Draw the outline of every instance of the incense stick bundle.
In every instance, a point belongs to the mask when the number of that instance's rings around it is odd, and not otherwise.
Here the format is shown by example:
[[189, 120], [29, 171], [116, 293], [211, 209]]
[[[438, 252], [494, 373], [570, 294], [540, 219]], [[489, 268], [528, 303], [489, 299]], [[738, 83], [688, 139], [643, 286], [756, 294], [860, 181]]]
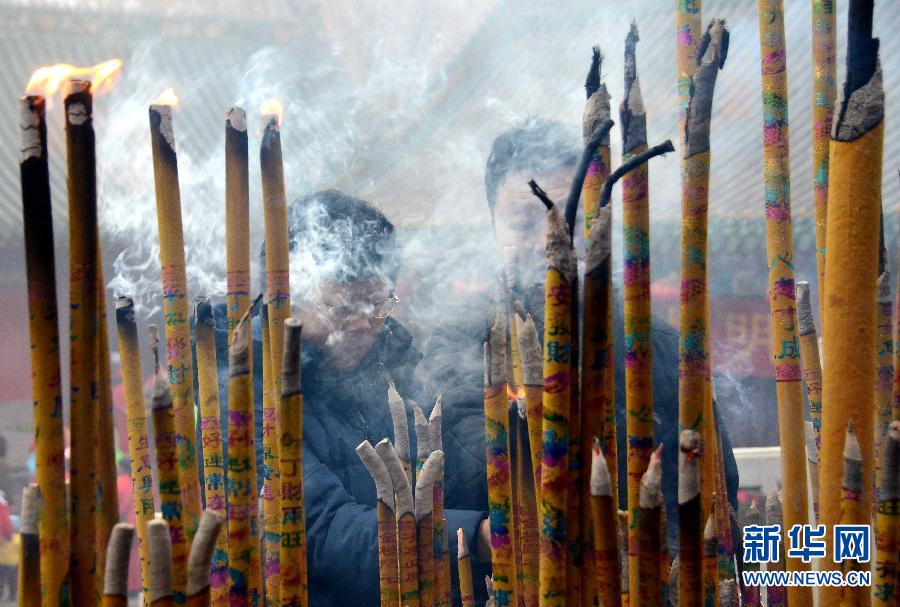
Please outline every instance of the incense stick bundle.
[[149, 589], [150, 576], [147, 537], [147, 523], [154, 519], [155, 509], [150, 447], [145, 409], [145, 403], [138, 338], [133, 301], [127, 297], [119, 297], [116, 302], [116, 313], [119, 359], [125, 398], [133, 500], [138, 551], [141, 570], [141, 582], [142, 592], [146, 593]]
[[419, 604], [423, 607], [434, 607], [436, 596], [435, 590], [436, 586], [435, 582], [433, 521], [433, 501], [434, 483], [443, 465], [443, 451], [432, 451], [429, 455], [416, 479], [415, 502], [415, 514], [417, 529], [417, 546], [419, 577]]
[[599, 439], [595, 439], [592, 446], [591, 491], [590, 507], [592, 519], [594, 546], [594, 559], [596, 570], [598, 595], [600, 599], [600, 604], [614, 606], [620, 604], [623, 587], [621, 579], [617, 535], [616, 497], [613, 492], [612, 482]]
[[250, 305], [251, 273], [250, 275], [249, 192], [248, 142], [246, 115], [242, 108], [232, 107], [225, 111], [225, 202], [226, 224], [226, 292], [227, 326], [229, 341], [235, 327]]
[[[511, 472], [506, 367], [506, 340], [505, 317], [498, 311], [488, 340], [484, 345], [484, 408], [486, 459], [488, 498], [488, 512], [490, 523], [492, 562], [492, 573], [498, 599], [501, 604], [517, 604], [516, 591], [516, 579], [513, 500]], [[568, 410], [568, 402], [564, 405]]]
[[211, 578], [212, 562], [225, 521], [223, 513], [213, 510], [203, 510], [197, 532], [191, 545], [187, 567], [188, 571], [187, 602], [188, 607], [209, 607], [211, 603]]
[[[741, 590], [742, 607], [761, 607], [761, 590], [759, 586], [743, 586]], [[755, 500], [751, 499], [746, 515], [746, 523], [745, 527], [758, 527], [761, 521], [761, 516]], [[760, 570], [760, 564], [755, 562], [745, 562], [743, 566], [745, 571], [755, 572]]]
[[[183, 601], [187, 583], [186, 570], [189, 545], [185, 540], [184, 517], [178, 465], [177, 436], [170, 386], [162, 370], [159, 366], [157, 356], [156, 375], [151, 400], [158, 474], [159, 478], [160, 509], [172, 538], [170, 550], [173, 570], [172, 575], [173, 592], [177, 600]], [[155, 338], [151, 337], [151, 347], [156, 355], [157, 349]]]
[[[173, 537], [173, 552], [179, 561], [181, 553], [186, 555], [187, 547], [178, 545], [191, 542], [199, 521], [200, 511], [200, 496], [195, 444], [196, 425], [194, 415], [193, 368], [191, 359], [189, 315], [179, 180], [173, 125], [173, 105], [154, 104], [149, 107], [149, 115], [159, 238], [163, 301], [163, 314], [165, 319], [166, 359], [174, 409], [178, 455], [177, 459], [181, 500], [181, 513], [184, 537]], [[175, 566], [173, 582], [176, 594], [183, 594], [186, 582], [184, 567]]]
[[[850, 0], [846, 80], [833, 127], [830, 150], [827, 236], [828, 256], [823, 327], [823, 390], [822, 441], [820, 456], [820, 522], [830, 527], [840, 520], [841, 489], [832, 481], [841, 473], [841, 450], [851, 414], [854, 421], [863, 459], [862, 478], [872, 479], [873, 471], [875, 413], [874, 409], [876, 313], [876, 275], [870, 269], [876, 267], [879, 253], [881, 205], [881, 165], [884, 130], [882, 77], [878, 59], [878, 41], [872, 38], [872, 0]], [[822, 588], [822, 601], [834, 603], [840, 595], [841, 588]], [[863, 483], [863, 503], [872, 504], [872, 484]], [[845, 596], [863, 597], [864, 588], [846, 591]], [[833, 570], [837, 565], [825, 558], [822, 567]]]
[[45, 99], [38, 96], [27, 96], [20, 99], [19, 127], [21, 132], [20, 151], [20, 168], [29, 314], [30, 354], [34, 416], [36, 477], [44, 503], [44, 516], [39, 518], [41, 577], [41, 593], [48, 607], [60, 599], [63, 583], [68, 571], [69, 549], [69, 533], [65, 492], [65, 467], [59, 336], [52, 213], [46, 136]]
[[408, 423], [404, 401], [397, 391], [393, 381], [390, 381], [388, 388], [388, 404], [392, 420], [394, 436], [394, 441], [396, 452], [410, 484], [412, 483], [412, 472], [410, 452], [410, 444], [408, 427]]
[[248, 311], [235, 328], [229, 349], [228, 422], [228, 488], [230, 497], [228, 507], [228, 559], [231, 583], [229, 595], [231, 601], [247, 601], [253, 604], [261, 599], [261, 589], [258, 528], [256, 522], [258, 511], [252, 378], [250, 367], [250, 323], [249, 314], [252, 304]]
[[[778, 525], [782, 530], [782, 538], [786, 537], [784, 533], [784, 524], [782, 503], [778, 491], [774, 490], [768, 495], [765, 508], [766, 520], [766, 525]], [[767, 600], [766, 607], [784, 607], [787, 603], [788, 598], [785, 587], [779, 586], [768, 586], [766, 589]], [[780, 542], [777, 558], [778, 562], [769, 562], [766, 567], [767, 571], [785, 571], [785, 558], [784, 541]]]
[[877, 300], [876, 372], [875, 401], [876, 429], [875, 436], [875, 466], [876, 508], [877, 506], [877, 488], [881, 486], [882, 470], [882, 461], [881, 452], [893, 414], [894, 397], [893, 386], [894, 376], [893, 345], [892, 300], [890, 290], [890, 272], [886, 264], [879, 276], [877, 283]]
[[703, 561], [700, 492], [700, 469], [699, 454], [701, 447], [701, 437], [695, 430], [682, 430], [679, 437], [679, 466], [678, 489], [679, 537], [678, 605], [702, 605], [704, 599], [702, 561]]
[[74, 603], [95, 601], [97, 594], [97, 572], [95, 504], [97, 496], [96, 473], [97, 422], [93, 397], [97, 388], [96, 364], [99, 348], [97, 329], [99, 318], [97, 286], [98, 237], [95, 144], [92, 120], [92, 98], [90, 82], [72, 80], [65, 101], [68, 197], [69, 203], [70, 325], [71, 352], [70, 357], [71, 393], [70, 445], [71, 506], [71, 597]]
[[471, 560], [466, 539], [463, 531], [461, 528], [457, 530], [457, 544], [458, 548], [457, 561], [457, 566], [461, 601], [462, 607], [474, 607], [475, 600], [472, 573]]
[[419, 576], [417, 546], [417, 533], [412, 490], [405, 471], [390, 441], [384, 439], [375, 446], [376, 452], [388, 468], [394, 488], [396, 506], [400, 591], [400, 600], [402, 606], [419, 607]]
[[825, 273], [826, 229], [829, 170], [829, 140], [836, 95], [836, 59], [837, 37], [835, 7], [835, 2], [814, 2], [812, 8], [812, 52], [813, 74], [812, 131], [814, 203], [815, 217], [815, 233], [818, 295], [820, 318], [823, 317]]
[[396, 523], [396, 516], [394, 512], [394, 488], [389, 471], [368, 441], [363, 441], [355, 450], [375, 482], [377, 498], [376, 509], [378, 536], [378, 554], [380, 581], [380, 599], [382, 607], [399, 605], [398, 551]]
[[101, 603], [102, 607], [127, 607], [128, 575], [130, 553], [135, 531], [135, 527], [127, 523], [119, 523], [114, 526], [110, 535], [105, 561], [103, 598]]
[[38, 607], [41, 603], [41, 568], [40, 557], [39, 520], [43, 506], [41, 492], [37, 484], [32, 483], [23, 488], [22, 495], [20, 527], [20, 550], [18, 568], [17, 591], [20, 607]]
[[889, 427], [881, 453], [882, 465], [881, 483], [878, 487], [879, 498], [875, 524], [875, 563], [873, 575], [872, 604], [878, 607], [894, 605], [898, 596], [897, 578], [898, 550], [900, 546], [900, 510], [897, 505], [900, 500], [900, 478], [898, 478], [898, 466], [900, 466], [900, 422], [892, 422]]
[[173, 607], [176, 603], [173, 587], [173, 579], [172, 548], [170, 532], [165, 521], [160, 519], [156, 519], [148, 523], [148, 537], [151, 571], [151, 582], [148, 595], [151, 607]]
[[306, 528], [303, 486], [302, 452], [303, 432], [303, 399], [301, 385], [301, 344], [302, 324], [296, 318], [289, 318], [284, 321], [285, 334], [282, 373], [280, 412], [281, 426], [280, 450], [281, 500], [281, 536], [280, 547], [281, 599], [283, 604], [296, 604], [302, 607], [308, 603], [308, 574]]
[[[782, 0], [759, 0], [759, 29], [763, 96], [764, 170], [766, 230], [772, 348], [775, 371], [779, 424], [785, 524], [788, 528], [809, 522], [807, 506], [808, 498], [806, 460], [803, 453], [804, 442], [795, 439], [803, 434], [803, 405], [799, 348], [796, 321], [790, 189], [790, 173], [788, 139], [788, 113], [787, 68]], [[812, 597], [811, 588], [789, 587], [787, 591], [790, 603], [811, 605]], [[788, 570], [809, 570], [809, 564], [797, 559], [787, 561]]]
[[718, 578], [717, 574], [718, 568], [718, 534], [715, 516], [713, 512], [707, 519], [703, 534], [703, 562], [704, 606], [711, 607], [718, 604], [719, 597]]
[[632, 603], [636, 607], [651, 607], [660, 604], [662, 595], [662, 584], [659, 557], [664, 538], [661, 528], [661, 515], [664, 510], [664, 505], [661, 487], [662, 479], [662, 470], [661, 465], [662, 445], [652, 454], [646, 470], [642, 476], [640, 486], [638, 522], [639, 520], [638, 558], [633, 569], [634, 575], [638, 582], [636, 588], [631, 596], [635, 597]]
[[[442, 465], [433, 486], [433, 513], [434, 527], [433, 531], [434, 543], [435, 590], [436, 604], [442, 607], [449, 607], [452, 600], [449, 548], [445, 539], [447, 534], [446, 523], [444, 516], [444, 482], [445, 472]], [[429, 418], [428, 426], [430, 442], [433, 450], [443, 452], [442, 425], [442, 397], [438, 396]]]
[[536, 499], [539, 499], [540, 487], [541, 460], [542, 402], [543, 380], [543, 355], [541, 345], [533, 318], [529, 315], [523, 320], [516, 318], [520, 354], [522, 362], [524, 391], [524, 399], [527, 421], [527, 427]]

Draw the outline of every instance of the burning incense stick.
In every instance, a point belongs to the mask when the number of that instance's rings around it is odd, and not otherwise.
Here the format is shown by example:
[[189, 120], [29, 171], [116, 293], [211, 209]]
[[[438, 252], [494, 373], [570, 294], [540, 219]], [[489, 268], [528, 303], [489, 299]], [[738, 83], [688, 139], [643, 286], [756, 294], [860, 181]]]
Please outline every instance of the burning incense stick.
[[172, 584], [176, 599], [183, 601], [187, 583], [186, 568], [189, 546], [184, 536], [183, 506], [181, 502], [180, 478], [178, 468], [177, 437], [170, 386], [163, 371], [159, 365], [157, 350], [157, 332], [153, 331], [150, 340], [156, 363], [156, 375], [151, 400], [159, 483], [160, 509], [172, 538], [170, 549], [172, 562]]
[[71, 81], [68, 95], [65, 99], [69, 225], [71, 377], [70, 462], [71, 490], [71, 599], [75, 603], [95, 601], [97, 592], [96, 522], [93, 517], [97, 497], [96, 472], [97, 423], [93, 395], [97, 388], [96, 365], [99, 342], [97, 331], [99, 320], [97, 285], [98, 240], [95, 147], [92, 119], [92, 98], [90, 81]]
[[471, 561], [466, 538], [462, 529], [457, 529], [457, 543], [458, 547], [457, 564], [461, 602], [463, 607], [474, 607], [474, 589], [473, 585]]
[[218, 511], [206, 509], [202, 514], [199, 525], [190, 549], [188, 567], [187, 607], [209, 607], [211, 603], [211, 577], [212, 561], [214, 553], [217, 549], [218, 541], [225, 523], [224, 515]]
[[[840, 104], [837, 108], [830, 149], [827, 236], [828, 256], [823, 327], [823, 385], [822, 440], [820, 456], [820, 522], [830, 528], [840, 520], [841, 490], [833, 481], [841, 472], [841, 450], [850, 415], [854, 420], [863, 459], [863, 478], [872, 479], [873, 469], [875, 411], [874, 407], [876, 314], [876, 274], [869, 269], [877, 267], [881, 209], [881, 165], [884, 127], [882, 78], [878, 58], [878, 41], [872, 38], [872, 1], [850, 0], [846, 79]], [[822, 588], [821, 597], [827, 603], [835, 603], [840, 595], [841, 588]], [[872, 483], [863, 483], [863, 503], [872, 504]], [[847, 597], [862, 597], [864, 588], [845, 591]], [[837, 564], [824, 559], [822, 565], [827, 569], [835, 569]]]
[[127, 602], [129, 558], [136, 527], [127, 523], [119, 523], [114, 526], [110, 535], [105, 561], [105, 574], [102, 607], [126, 607]]
[[[178, 435], [178, 470], [181, 493], [181, 513], [185, 539], [173, 542], [173, 551], [177, 558], [187, 551], [176, 544], [183, 541], [190, 542], [197, 527], [200, 514], [200, 498], [195, 443], [196, 425], [194, 415], [193, 368], [191, 359], [188, 299], [178, 171], [173, 126], [173, 105], [154, 104], [149, 107], [149, 114], [160, 248], [160, 258], [163, 292], [163, 313], [165, 318], [166, 358], [174, 408], [175, 424]], [[185, 580], [183, 568], [176, 566], [174, 573], [174, 587], [177, 594], [183, 593]]]
[[301, 385], [301, 343], [302, 325], [298, 319], [289, 318], [284, 321], [285, 332], [280, 410], [281, 426], [280, 452], [281, 496], [281, 536], [280, 547], [281, 599], [283, 604], [298, 604], [302, 606], [307, 604], [308, 571], [302, 461], [303, 417], [303, 399]]
[[[446, 534], [446, 522], [444, 516], [444, 468], [441, 467], [435, 480], [433, 488], [433, 515], [434, 525], [433, 532], [435, 579], [435, 604], [444, 607], [450, 607], [452, 596], [450, 584], [450, 565], [448, 547], [445, 542], [444, 538]], [[433, 450], [443, 452], [442, 425], [442, 397], [438, 396], [429, 418], [428, 427], [430, 443]]]
[[249, 190], [248, 144], [246, 114], [242, 108], [234, 107], [225, 111], [225, 201], [226, 223], [226, 265], [227, 287], [226, 299], [228, 336], [230, 341], [234, 328], [250, 304], [251, 275], [250, 277]]
[[717, 574], [718, 566], [718, 534], [716, 523], [715, 515], [713, 512], [707, 519], [703, 534], [703, 561], [704, 605], [712, 606], [718, 604], [718, 578]]
[[384, 439], [375, 446], [376, 452], [388, 468], [394, 488], [397, 522], [400, 593], [401, 604], [405, 606], [419, 607], [419, 583], [416, 522], [413, 503], [412, 490], [405, 471], [390, 441]]
[[415, 502], [415, 514], [417, 529], [417, 547], [419, 578], [419, 604], [423, 607], [435, 607], [435, 586], [433, 519], [433, 501], [434, 483], [443, 465], [443, 451], [431, 451], [416, 479]]
[[[796, 524], [808, 524], [807, 502], [808, 498], [806, 462], [803, 452], [804, 442], [795, 439], [803, 434], [803, 405], [800, 360], [796, 322], [790, 191], [790, 174], [788, 140], [788, 97], [782, 0], [759, 0], [759, 27], [763, 97], [764, 165], [766, 232], [773, 359], [775, 366], [781, 452], [785, 525], [789, 528]], [[812, 596], [810, 588], [789, 587], [787, 591], [790, 603], [811, 605]], [[787, 561], [788, 570], [809, 570], [809, 565], [798, 558]]]
[[894, 400], [893, 382], [895, 373], [893, 356], [892, 315], [892, 300], [890, 290], [890, 272], [886, 263], [878, 278], [876, 303], [877, 309], [876, 365], [875, 406], [876, 418], [875, 451], [876, 490], [881, 485], [882, 467], [881, 449], [887, 436], [888, 428], [892, 420]]
[[616, 498], [613, 491], [611, 478], [604, 455], [601, 450], [599, 439], [595, 439], [592, 446], [592, 463], [590, 479], [591, 485], [591, 496], [590, 505], [592, 520], [594, 543], [594, 559], [596, 570], [598, 595], [600, 599], [600, 604], [614, 606], [620, 604], [623, 585], [620, 574], [617, 534]]
[[513, 535], [513, 501], [510, 468], [509, 435], [506, 366], [505, 317], [498, 311], [487, 342], [484, 346], [484, 404], [486, 456], [489, 518], [491, 522], [492, 573], [498, 599], [501, 605], [517, 605], [515, 584], [516, 580], [515, 559], [516, 548]]
[[[778, 491], [774, 490], [768, 496], [765, 507], [766, 525], [778, 525], [782, 530], [782, 538], [784, 538], [783, 527], [784, 522], [782, 504]], [[782, 586], [768, 586], [766, 590], [768, 602], [766, 603], [767, 607], [784, 607], [787, 603], [787, 598], [786, 589]], [[767, 571], [785, 571], [785, 560], [784, 541], [780, 542], [777, 557], [777, 562], [771, 562], [767, 564]]]
[[231, 584], [229, 595], [231, 601], [248, 601], [252, 604], [261, 598], [258, 533], [256, 522], [258, 512], [252, 379], [250, 368], [250, 317], [251, 306], [235, 328], [229, 349], [228, 424], [228, 455], [229, 463], [227, 483], [230, 497], [228, 507], [228, 559]]
[[176, 604], [172, 578], [172, 545], [168, 526], [164, 520], [156, 519], [148, 523], [148, 537], [151, 571], [151, 582], [149, 592], [150, 607], [172, 607]]
[[[592, 60], [585, 84], [587, 99], [583, 116], [583, 143], [587, 146], [592, 135], [602, 123], [610, 119], [610, 99], [605, 85], [601, 81], [600, 71], [602, 60], [600, 48], [595, 46], [592, 51]], [[610, 144], [608, 130], [605, 138], [601, 138], [600, 142], [589, 165], [582, 188], [581, 197], [584, 213], [584, 234], [586, 241], [590, 236], [591, 226], [599, 205], [599, 195], [602, 185], [610, 171]]]
[[812, 130], [814, 203], [815, 217], [815, 233], [818, 295], [820, 318], [824, 317], [823, 309], [824, 299], [827, 203], [829, 174], [829, 141], [836, 95], [836, 52], [837, 44], [835, 6], [835, 2], [814, 2], [812, 6], [812, 49], [813, 75]]
[[388, 404], [392, 420], [394, 436], [394, 442], [396, 451], [410, 484], [412, 483], [412, 472], [410, 452], [410, 444], [408, 427], [408, 423], [404, 401], [397, 391], [393, 381], [390, 381], [388, 388]]
[[20, 527], [20, 550], [18, 568], [18, 593], [20, 607], [38, 607], [41, 603], [41, 568], [40, 555], [39, 520], [43, 506], [42, 494], [37, 484], [32, 483], [23, 488], [22, 495]]
[[[568, 228], [568, 235], [571, 241], [574, 235], [575, 223], [578, 206], [584, 183], [590, 167], [597, 152], [601, 145], [609, 143], [609, 132], [614, 125], [613, 121], [607, 117], [599, 121], [584, 146], [581, 157], [574, 174], [564, 209], [565, 217]], [[496, 586], [496, 577], [493, 582]]]
[[380, 598], [382, 607], [397, 606], [399, 602], [398, 553], [396, 523], [396, 517], [394, 511], [394, 486], [387, 468], [368, 441], [363, 441], [355, 450], [375, 482], [377, 498], [376, 509], [378, 535], [378, 551], [380, 582]]
[[660, 445], [652, 454], [646, 470], [642, 476], [640, 483], [639, 508], [638, 518], [639, 524], [638, 549], [638, 558], [633, 569], [635, 573], [632, 577], [638, 580], [637, 588], [629, 593], [635, 598], [633, 604], [637, 607], [652, 607], [660, 604], [662, 593], [661, 571], [659, 558], [664, 537], [661, 527], [661, 514], [664, 509], [663, 495], [661, 490], [662, 476], [661, 460], [662, 446]]
[[142, 592], [146, 593], [149, 589], [150, 577], [147, 538], [147, 523], [154, 518], [155, 509], [151, 463], [151, 455], [148, 434], [140, 356], [133, 301], [127, 297], [119, 297], [116, 302], [116, 313], [119, 356], [125, 399], [132, 486], [132, 492], [135, 517], [138, 552], [140, 559]]
[[41, 594], [49, 604], [60, 599], [63, 583], [68, 571], [69, 549], [69, 532], [66, 512], [64, 443], [54, 246], [46, 134], [45, 101], [43, 97], [27, 96], [20, 99], [19, 127], [21, 132], [20, 153], [20, 169], [28, 296], [35, 440], [35, 455], [37, 483], [44, 500], [44, 516], [39, 519], [41, 543]]
[[701, 446], [701, 436], [694, 430], [682, 430], [679, 437], [679, 466], [678, 489], [679, 537], [678, 605], [702, 605], [704, 600], [702, 562], [703, 558], [700, 507], [700, 463], [699, 458]]
[[898, 559], [898, 547], [900, 547], [900, 511], [897, 504], [900, 499], [900, 487], [898, 487], [898, 466], [900, 466], [900, 422], [893, 422], [889, 428], [881, 454], [882, 464], [882, 476], [878, 491], [879, 498], [876, 517], [875, 538], [876, 545], [872, 603], [877, 607], [886, 607], [895, 603], [898, 592], [896, 576]]

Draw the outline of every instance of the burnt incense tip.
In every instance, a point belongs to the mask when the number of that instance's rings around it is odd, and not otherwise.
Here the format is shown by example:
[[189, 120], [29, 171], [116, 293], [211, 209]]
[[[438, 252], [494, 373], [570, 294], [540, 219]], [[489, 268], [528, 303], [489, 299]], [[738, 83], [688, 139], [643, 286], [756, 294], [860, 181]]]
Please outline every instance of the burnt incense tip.
[[40, 489], [36, 483], [30, 483], [23, 488], [22, 493], [20, 524], [20, 532], [23, 534], [30, 534], [37, 535], [39, 532], [39, 520], [41, 512], [43, 508], [43, 498]]
[[417, 457], [421, 459], [427, 458], [429, 454], [433, 451], [430, 438], [428, 422], [421, 409], [416, 402], [410, 399], [409, 405], [413, 411], [414, 421], [414, 427], [416, 435], [417, 449]]
[[232, 129], [242, 132], [247, 132], [247, 123], [245, 110], [239, 107], [230, 107], [225, 112], [226, 125]]
[[538, 185], [536, 181], [532, 179], [527, 183], [530, 187], [533, 194], [544, 204], [545, 208], [549, 211], [555, 206], [553, 201], [549, 197], [543, 189]]
[[597, 269], [609, 259], [611, 254], [612, 226], [611, 206], [599, 207], [592, 222], [590, 231], [588, 249], [585, 256], [585, 274], [589, 274]]
[[191, 597], [199, 594], [210, 586], [210, 575], [212, 559], [216, 544], [225, 522], [224, 516], [219, 512], [206, 509], [201, 514], [198, 528], [191, 544], [188, 559], [188, 573], [187, 596]]
[[661, 458], [663, 446], [661, 444], [652, 455], [647, 468], [640, 481], [639, 498], [639, 507], [643, 509], [652, 509], [660, 507], [663, 503], [662, 484], [662, 473]]
[[112, 529], [107, 543], [106, 558], [104, 572], [104, 596], [118, 596], [123, 597], [127, 595], [128, 587], [128, 580], [129, 558], [135, 531], [134, 525], [126, 523], [117, 523]]
[[485, 372], [487, 373], [487, 381], [486, 385], [496, 385], [508, 381], [507, 372], [506, 345], [506, 317], [499, 308], [496, 313], [494, 322], [490, 330], [487, 346], [487, 355]]
[[443, 450], [442, 429], [442, 395], [439, 395], [429, 417], [428, 428], [431, 448], [434, 450]]
[[809, 283], [805, 281], [799, 281], [795, 282], [797, 318], [798, 334], [801, 336], [815, 332], [816, 330], [813, 318], [812, 309], [810, 299], [810, 290]]
[[842, 141], [851, 141], [870, 131], [884, 117], [884, 98], [881, 69], [879, 58], [879, 40], [872, 37], [874, 12], [872, 0], [851, 0], [848, 9], [848, 27], [845, 81], [839, 92], [839, 97], [834, 114], [833, 138]]
[[90, 80], [74, 78], [67, 81], [64, 86], [64, 96], [66, 98], [77, 95], [90, 95], [92, 87]]
[[807, 459], [810, 464], [818, 464], [819, 460], [819, 456], [818, 451], [813, 423], [809, 421], [804, 422], [805, 439], [806, 443]]
[[433, 508], [433, 487], [436, 480], [442, 471], [443, 467], [444, 455], [442, 451], [433, 451], [428, 457], [422, 469], [418, 474], [416, 479], [415, 498], [415, 515], [417, 522], [422, 520], [426, 516], [431, 515]]
[[194, 305], [194, 312], [195, 320], [197, 325], [206, 325], [210, 327], [214, 327], [214, 322], [212, 306], [208, 295], [200, 295], [195, 298]]
[[684, 157], [686, 158], [709, 150], [709, 136], [714, 88], [718, 72], [724, 65], [728, 47], [728, 32], [723, 19], [714, 19], [709, 25], [703, 38], [698, 56], [698, 66], [691, 82], [690, 96], [685, 123], [685, 141]]
[[462, 528], [458, 528], [456, 534], [457, 532], [457, 556], [458, 560], [469, 557], [468, 543]]
[[601, 85], [601, 67], [603, 56], [599, 46], [592, 47], [592, 56], [590, 65], [585, 82], [586, 98], [589, 99], [598, 91]]
[[285, 337], [284, 342], [284, 352], [282, 364], [282, 396], [288, 396], [302, 392], [302, 367], [301, 362], [302, 330], [303, 324], [298, 318], [290, 317], [284, 320]]
[[888, 304], [891, 302], [890, 281], [890, 272], [886, 267], [879, 275], [877, 281], [877, 301], [882, 304]]
[[547, 210], [546, 250], [547, 266], [558, 270], [570, 284], [576, 278], [576, 259], [569, 232], [569, 226], [558, 207], [554, 206]]
[[229, 372], [230, 376], [234, 376], [249, 373], [250, 355], [249, 356], [250, 332], [250, 319], [246, 316], [238, 322], [233, 331], [231, 341], [229, 348]]
[[678, 490], [678, 503], [683, 504], [697, 497], [700, 491], [699, 460], [702, 445], [699, 433], [690, 429], [682, 431], [679, 436], [679, 467]]
[[155, 375], [151, 398], [151, 408], [154, 410], [168, 408], [173, 406], [170, 387], [166, 373], [161, 367]]
[[723, 68], [727, 55], [730, 37], [729, 31], [727, 30], [725, 19], [717, 18], [713, 18], [709, 24], [703, 36], [698, 54], [698, 66], [710, 61], [717, 65], [719, 69]]
[[148, 522], [146, 530], [149, 556], [149, 599], [151, 604], [158, 600], [171, 597], [173, 593], [172, 582], [172, 554], [171, 543], [168, 526], [163, 519], [155, 519]]
[[766, 524], [771, 525], [776, 524], [780, 525], [783, 521], [783, 516], [782, 505], [778, 490], [772, 490], [768, 495], [765, 508], [766, 520]]
[[404, 401], [397, 391], [394, 382], [390, 380], [388, 388], [388, 404], [392, 420], [394, 439], [396, 446], [396, 452], [400, 460], [408, 462], [410, 459], [410, 442], [406, 412]]
[[156, 130], [168, 146], [174, 155], [176, 149], [174, 136], [173, 113], [173, 106], [161, 104], [152, 104], [149, 109], [151, 128]]
[[356, 449], [356, 452], [375, 483], [377, 498], [393, 511], [394, 507], [394, 486], [389, 472], [386, 465], [378, 455], [368, 440], [364, 440]]
[[[582, 130], [583, 142], [587, 143], [591, 141], [592, 137], [606, 121], [611, 121], [611, 107], [610, 98], [606, 86], [601, 83], [597, 91], [589, 97], [585, 105], [582, 122]], [[596, 145], [609, 145], [609, 129], [603, 131], [599, 131], [599, 140]]]
[[403, 466], [393, 446], [389, 440], [385, 438], [375, 446], [375, 451], [384, 463], [387, 468], [390, 475], [396, 497], [397, 511], [398, 516], [414, 513], [414, 508], [412, 492], [409, 478], [403, 468]]
[[516, 315], [515, 321], [517, 325], [517, 334], [523, 377], [524, 386], [543, 386], [543, 355], [540, 341], [534, 320], [530, 314], [523, 320]]
[[24, 163], [31, 158], [44, 158], [45, 138], [45, 101], [43, 97], [37, 96], [25, 96], [20, 98], [19, 109], [20, 151], [20, 163]]
[[759, 525], [761, 521], [761, 514], [757, 505], [755, 499], [752, 499], [748, 508], [746, 515], [746, 525]]
[[598, 497], [608, 497], [612, 496], [612, 491], [611, 480], [607, 464], [601, 448], [599, 438], [594, 437], [591, 449], [592, 453], [590, 480], [590, 495]]
[[851, 422], [846, 431], [843, 455], [843, 473], [842, 486], [846, 491], [857, 492], [861, 492], [863, 484], [862, 459], [861, 449]]
[[706, 524], [704, 530], [703, 537], [705, 541], [713, 540], [717, 540], [717, 526], [714, 514], [710, 514], [707, 519]]

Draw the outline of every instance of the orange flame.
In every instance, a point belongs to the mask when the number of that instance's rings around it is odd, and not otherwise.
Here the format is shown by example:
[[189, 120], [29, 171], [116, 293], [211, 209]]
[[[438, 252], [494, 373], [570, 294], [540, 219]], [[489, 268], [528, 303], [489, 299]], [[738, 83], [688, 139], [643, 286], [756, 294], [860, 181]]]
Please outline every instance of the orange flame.
[[25, 95], [42, 95], [49, 98], [56, 93], [63, 82], [74, 79], [91, 81], [93, 96], [101, 95], [111, 90], [114, 86], [120, 74], [123, 63], [121, 59], [112, 59], [90, 67], [78, 67], [66, 64], [58, 64], [39, 68], [31, 76], [25, 90]]
[[179, 100], [173, 88], [170, 87], [164, 90], [151, 104], [152, 105], [178, 106]]
[[271, 99], [263, 102], [260, 108], [261, 116], [273, 115], [277, 116], [278, 124], [279, 126], [281, 124], [284, 112], [284, 104], [279, 100], [275, 99]]

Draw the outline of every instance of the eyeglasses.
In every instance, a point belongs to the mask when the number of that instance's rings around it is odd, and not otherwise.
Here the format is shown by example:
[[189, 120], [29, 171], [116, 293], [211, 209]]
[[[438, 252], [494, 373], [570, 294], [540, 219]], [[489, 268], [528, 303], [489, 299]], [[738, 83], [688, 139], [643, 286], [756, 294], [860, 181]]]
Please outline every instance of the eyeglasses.
[[391, 315], [400, 301], [395, 292], [391, 291], [389, 296], [375, 299], [371, 295], [367, 303], [347, 304], [328, 306], [323, 306], [318, 304], [314, 304], [315, 307], [330, 318], [349, 319], [355, 318], [361, 316], [370, 316], [377, 319], [384, 319]]

